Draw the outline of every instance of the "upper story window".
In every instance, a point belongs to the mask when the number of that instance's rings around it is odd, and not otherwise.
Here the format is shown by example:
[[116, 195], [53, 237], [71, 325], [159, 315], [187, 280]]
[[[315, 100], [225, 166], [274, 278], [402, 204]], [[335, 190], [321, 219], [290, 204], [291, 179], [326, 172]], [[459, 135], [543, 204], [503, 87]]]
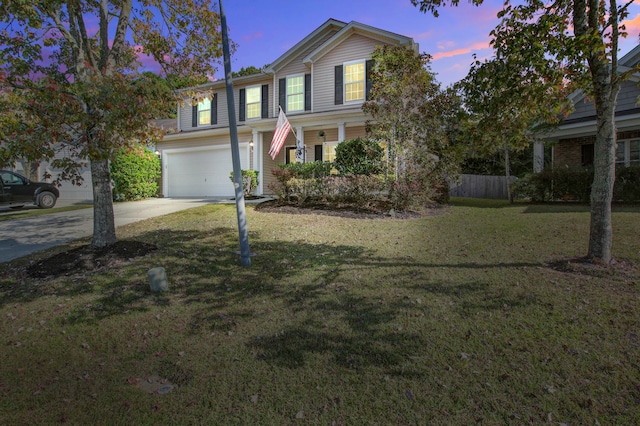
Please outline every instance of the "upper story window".
[[254, 86], [246, 89], [246, 119], [255, 119], [261, 117], [261, 86]]
[[358, 61], [352, 61], [335, 66], [334, 91], [334, 104], [339, 105], [364, 102], [368, 98], [372, 83], [370, 76], [373, 66], [373, 60], [362, 60]]
[[311, 111], [311, 74], [296, 74], [285, 77], [279, 79], [278, 88], [278, 105], [287, 113], [297, 113], [305, 111]]
[[192, 105], [192, 127], [216, 125], [217, 123], [217, 94], [213, 94], [213, 98], [206, 98]]
[[286, 112], [292, 112], [303, 111], [305, 108], [305, 79], [304, 75], [297, 75], [295, 76], [287, 77], [286, 82]]
[[348, 63], [344, 64], [344, 90], [345, 102], [364, 101], [365, 97], [365, 61], [363, 61]]
[[203, 101], [199, 102], [197, 106], [198, 120], [198, 125], [211, 125], [211, 103], [210, 99], [204, 99]]
[[623, 164], [628, 166], [634, 163], [640, 163], [640, 139], [635, 139], [633, 140], [620, 140], [617, 142], [616, 157], [616, 164]]

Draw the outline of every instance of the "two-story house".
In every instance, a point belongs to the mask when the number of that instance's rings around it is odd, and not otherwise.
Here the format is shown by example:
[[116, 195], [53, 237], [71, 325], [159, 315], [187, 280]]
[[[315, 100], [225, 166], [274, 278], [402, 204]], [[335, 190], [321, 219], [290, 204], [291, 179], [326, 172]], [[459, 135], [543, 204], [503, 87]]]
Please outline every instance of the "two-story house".
[[[260, 172], [258, 194], [269, 192], [268, 185], [274, 179], [272, 172], [278, 165], [296, 161], [312, 162], [317, 160], [330, 161], [334, 159], [336, 145], [345, 140], [366, 136], [365, 123], [370, 117], [365, 116], [361, 108], [370, 88], [368, 77], [371, 65], [371, 55], [377, 45], [397, 45], [418, 51], [418, 46], [411, 38], [355, 22], [346, 23], [330, 19], [323, 24], [273, 62], [260, 73], [233, 79], [236, 116], [242, 169], [255, 169]], [[229, 176], [232, 169], [228, 110], [225, 80], [220, 80], [193, 89], [208, 93], [208, 97], [194, 105], [188, 101], [179, 107], [177, 131], [166, 136], [157, 146], [162, 162], [162, 177], [161, 194], [166, 197], [197, 196], [232, 196], [234, 192]], [[268, 155], [280, 108], [285, 112], [293, 130], [275, 160]]]

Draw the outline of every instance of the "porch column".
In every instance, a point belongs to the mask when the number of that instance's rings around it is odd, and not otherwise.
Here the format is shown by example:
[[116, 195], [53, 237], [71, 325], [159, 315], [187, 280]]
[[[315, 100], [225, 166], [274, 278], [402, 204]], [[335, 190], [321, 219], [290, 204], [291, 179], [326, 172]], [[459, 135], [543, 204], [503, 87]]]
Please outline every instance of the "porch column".
[[304, 131], [302, 126], [296, 126], [296, 134], [297, 138], [296, 143], [296, 161], [302, 163], [306, 162], [306, 154], [304, 140]]
[[544, 168], [544, 142], [534, 142], [533, 165], [533, 169], [534, 173], [541, 173]]
[[263, 193], [263, 189], [262, 182], [264, 178], [263, 174], [262, 153], [262, 133], [254, 129], [252, 132], [252, 139], [251, 139], [253, 146], [250, 148], [252, 156], [251, 160], [253, 170], [259, 172], [258, 177], [259, 184], [256, 190], [256, 195], [260, 195]]
[[345, 140], [346, 136], [346, 127], [345, 123], [338, 123], [338, 143], [342, 142]]

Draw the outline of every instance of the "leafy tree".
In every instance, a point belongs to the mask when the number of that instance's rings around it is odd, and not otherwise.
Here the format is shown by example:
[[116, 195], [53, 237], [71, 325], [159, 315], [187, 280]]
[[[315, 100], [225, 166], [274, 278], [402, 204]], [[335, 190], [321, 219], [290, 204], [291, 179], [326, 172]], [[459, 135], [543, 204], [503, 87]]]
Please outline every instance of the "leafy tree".
[[368, 123], [367, 128], [373, 139], [389, 141], [389, 151], [395, 170], [397, 187], [410, 188], [414, 195], [427, 194], [436, 181], [441, 181], [446, 174], [452, 175], [457, 173], [457, 159], [453, 154], [448, 137], [448, 128], [443, 118], [455, 103], [451, 93], [441, 91], [433, 73], [428, 68], [429, 56], [403, 47], [387, 46], [378, 46], [372, 55], [374, 65], [371, 75], [372, 84], [369, 95], [369, 100], [363, 104], [363, 111], [373, 117], [374, 121]]
[[242, 67], [240, 70], [236, 72], [232, 72], [232, 77], [239, 77], [257, 74], [261, 73], [264, 68], [266, 68], [267, 65], [261, 69], [257, 68], [254, 66]]
[[[591, 217], [588, 258], [606, 264], [610, 264], [612, 241], [611, 206], [615, 173], [615, 160], [616, 138], [614, 115], [616, 102], [621, 83], [637, 70], [621, 70], [618, 66], [618, 38], [626, 36], [625, 29], [621, 22], [626, 18], [631, 1], [621, 3], [590, 0], [560, 1], [548, 3], [537, 0], [527, 0], [515, 4], [508, 0], [499, 15], [501, 22], [492, 32], [492, 42], [498, 60], [512, 60], [511, 75], [527, 79], [535, 72], [536, 81], [545, 83], [535, 85], [536, 90], [556, 90], [559, 84], [584, 91], [594, 102], [596, 113], [596, 140], [594, 148], [594, 178], [590, 197], [591, 205]], [[422, 12], [429, 12], [437, 16], [437, 9], [448, 2], [440, 0], [412, 0], [413, 4], [419, 7]], [[474, 5], [482, 4], [484, 0], [471, 0]], [[449, 4], [456, 6], [459, 0], [450, 0]]]
[[181, 76], [169, 75], [165, 77], [146, 70], [139, 76], [133, 82], [144, 97], [157, 100], [158, 104], [155, 109], [154, 119], [177, 118], [177, 103], [175, 99], [174, 92], [179, 89], [189, 88], [209, 82], [209, 79], [205, 76]]
[[369, 175], [381, 173], [384, 166], [383, 161], [384, 151], [380, 144], [375, 141], [370, 139], [358, 138], [344, 141], [337, 145], [335, 155], [334, 165], [340, 174], [345, 175], [349, 174], [356, 175]]
[[[568, 93], [562, 83], [562, 70], [549, 70], [550, 78], [543, 78], [531, 63], [523, 63], [521, 58], [516, 56], [504, 58], [497, 57], [484, 62], [476, 61], [472, 66], [468, 75], [460, 85], [465, 95], [465, 102], [471, 113], [474, 124], [469, 133], [470, 140], [473, 141], [473, 154], [481, 156], [490, 156], [502, 151], [504, 162], [504, 171], [508, 183], [511, 175], [511, 153], [524, 151], [536, 139], [532, 129], [557, 123], [560, 117], [559, 107], [567, 108], [566, 103]], [[513, 74], [513, 69], [520, 70], [517, 74]], [[512, 200], [509, 190], [507, 190], [511, 202]]]
[[93, 192], [94, 212], [93, 246], [102, 247], [116, 242], [109, 163], [117, 149], [147, 140], [155, 132], [148, 122], [162, 110], [164, 104], [143, 84], [135, 84], [138, 53], [150, 55], [167, 74], [181, 77], [214, 75], [215, 69], [212, 61], [221, 56], [218, 14], [211, 9], [211, 2], [203, 0], [111, 0], [95, 1], [58, 0], [10, 1], [0, 0], [0, 20], [5, 26], [0, 34], [0, 92], [15, 94], [13, 111], [1, 110], [0, 116], [10, 115], [8, 130], [2, 132], [0, 142], [0, 159], [52, 160], [58, 151], [65, 149], [65, 158], [52, 161], [53, 166], [63, 169], [63, 178], [75, 179], [79, 163], [76, 159], [90, 162]]

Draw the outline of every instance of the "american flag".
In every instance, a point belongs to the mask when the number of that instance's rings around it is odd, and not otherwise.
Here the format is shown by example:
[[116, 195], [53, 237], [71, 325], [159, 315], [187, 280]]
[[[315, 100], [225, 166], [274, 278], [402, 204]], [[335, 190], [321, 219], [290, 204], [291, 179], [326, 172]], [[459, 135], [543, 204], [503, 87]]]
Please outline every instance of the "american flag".
[[271, 144], [269, 154], [274, 161], [280, 151], [291, 129], [291, 126], [287, 118], [282, 109], [280, 109], [277, 124]]

